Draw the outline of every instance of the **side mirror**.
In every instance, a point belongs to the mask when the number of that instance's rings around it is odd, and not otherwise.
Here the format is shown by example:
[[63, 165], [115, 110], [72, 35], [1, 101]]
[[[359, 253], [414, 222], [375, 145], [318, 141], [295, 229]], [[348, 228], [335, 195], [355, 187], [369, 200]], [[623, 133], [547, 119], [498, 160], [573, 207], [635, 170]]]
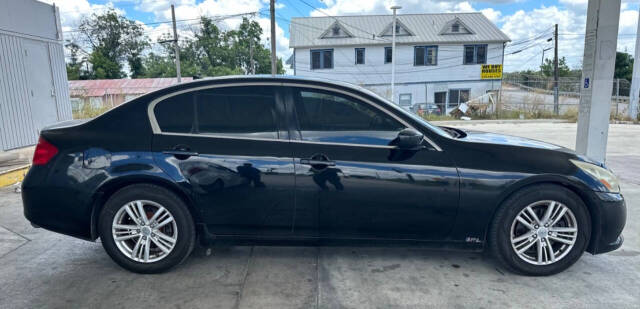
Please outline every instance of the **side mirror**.
[[422, 143], [424, 136], [419, 132], [413, 129], [406, 128], [408, 129], [404, 129], [398, 133], [395, 144], [399, 149], [406, 150], [418, 150], [423, 148]]

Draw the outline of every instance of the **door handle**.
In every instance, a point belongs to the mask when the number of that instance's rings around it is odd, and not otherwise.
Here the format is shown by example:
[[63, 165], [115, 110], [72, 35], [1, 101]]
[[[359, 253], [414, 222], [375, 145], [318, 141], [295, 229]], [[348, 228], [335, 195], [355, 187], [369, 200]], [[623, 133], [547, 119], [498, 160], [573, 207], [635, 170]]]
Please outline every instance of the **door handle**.
[[163, 151], [164, 154], [167, 154], [177, 156], [183, 156], [185, 157], [196, 156], [200, 155], [196, 152], [189, 151], [183, 150], [166, 150], [168, 151]]
[[190, 157], [200, 155], [196, 152], [192, 151], [191, 150], [188, 146], [184, 145], [177, 145], [171, 150], [166, 150], [162, 152], [165, 154], [172, 155], [178, 159], [180, 160], [184, 160]]
[[303, 159], [300, 159], [300, 164], [311, 165], [319, 165], [330, 166], [334, 166], [337, 164], [333, 161], [325, 160]]

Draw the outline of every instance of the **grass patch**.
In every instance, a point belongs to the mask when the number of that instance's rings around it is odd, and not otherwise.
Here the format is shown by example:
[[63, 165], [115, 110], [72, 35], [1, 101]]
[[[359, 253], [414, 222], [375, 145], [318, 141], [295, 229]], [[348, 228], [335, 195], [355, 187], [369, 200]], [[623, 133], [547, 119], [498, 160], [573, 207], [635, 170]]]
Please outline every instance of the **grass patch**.
[[110, 110], [110, 107], [93, 107], [89, 104], [88, 103], [85, 107], [79, 110], [73, 111], [73, 119], [85, 119], [94, 118], [104, 113], [109, 110]]

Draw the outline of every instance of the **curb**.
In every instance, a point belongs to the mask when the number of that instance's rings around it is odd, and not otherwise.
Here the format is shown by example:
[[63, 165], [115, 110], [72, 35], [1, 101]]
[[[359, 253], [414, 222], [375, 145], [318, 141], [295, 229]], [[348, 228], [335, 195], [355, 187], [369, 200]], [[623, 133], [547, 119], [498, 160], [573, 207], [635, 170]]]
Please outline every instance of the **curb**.
[[5, 187], [13, 185], [22, 181], [24, 178], [31, 165], [29, 164], [1, 172], [0, 173], [0, 187]]
[[428, 121], [431, 123], [441, 125], [467, 125], [480, 124], [519, 124], [542, 123], [571, 123], [573, 122], [565, 119], [496, 119], [482, 119], [478, 120], [450, 120], [432, 121]]

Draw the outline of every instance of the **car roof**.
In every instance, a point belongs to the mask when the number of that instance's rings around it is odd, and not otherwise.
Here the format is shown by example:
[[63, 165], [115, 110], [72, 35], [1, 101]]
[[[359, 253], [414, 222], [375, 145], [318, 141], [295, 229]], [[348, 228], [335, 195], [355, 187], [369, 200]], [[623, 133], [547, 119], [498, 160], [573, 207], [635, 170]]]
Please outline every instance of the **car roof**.
[[185, 87], [205, 84], [208, 82], [220, 82], [245, 81], [255, 79], [261, 81], [288, 82], [302, 82], [319, 83], [341, 87], [365, 93], [365, 94], [387, 101], [387, 99], [363, 87], [353, 84], [345, 82], [321, 78], [296, 76], [290, 75], [279, 75], [260, 74], [256, 75], [233, 75], [213, 77], [206, 77], [170, 86], [163, 89], [176, 88], [181, 88]]

